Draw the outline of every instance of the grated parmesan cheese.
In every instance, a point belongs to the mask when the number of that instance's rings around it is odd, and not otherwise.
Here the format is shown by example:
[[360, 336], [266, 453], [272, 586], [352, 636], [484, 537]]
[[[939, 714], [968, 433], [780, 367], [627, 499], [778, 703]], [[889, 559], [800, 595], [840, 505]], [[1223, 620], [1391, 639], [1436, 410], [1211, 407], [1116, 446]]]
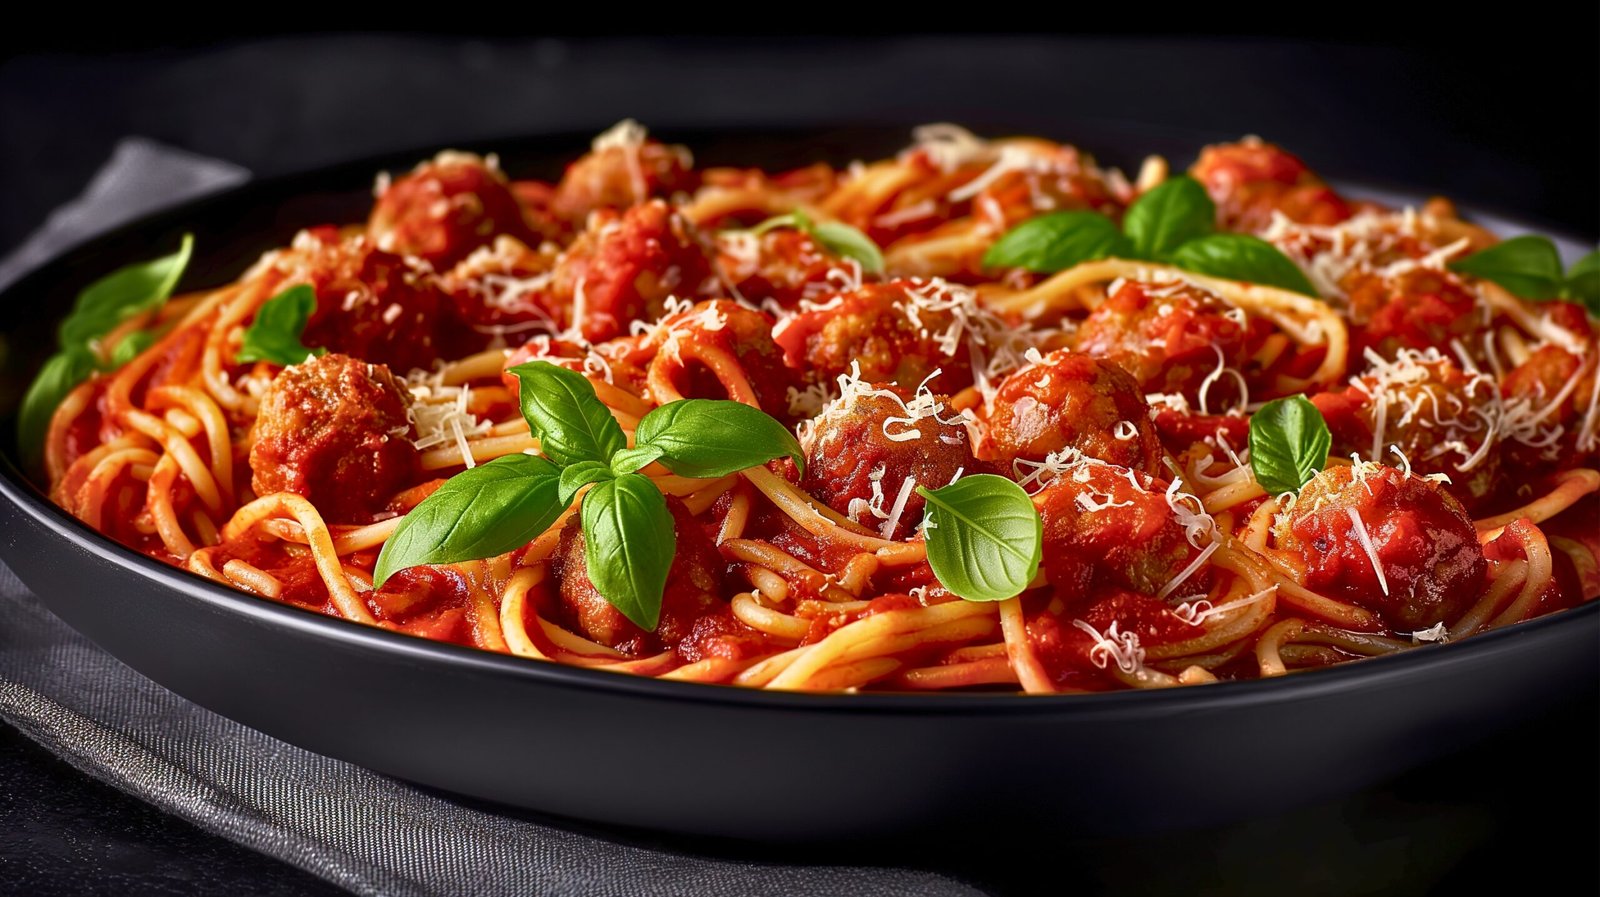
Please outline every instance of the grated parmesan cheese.
[[1164, 599], [1173, 593], [1208, 561], [1220, 546], [1221, 537], [1214, 518], [1206, 512], [1200, 499], [1191, 493], [1182, 491], [1182, 479], [1175, 476], [1165, 492], [1165, 498], [1174, 519], [1184, 531], [1186, 541], [1194, 548], [1199, 549], [1199, 554], [1182, 570], [1169, 580], [1156, 595], [1157, 599]]
[[1075, 497], [1075, 501], [1079, 508], [1086, 512], [1098, 512], [1110, 509], [1126, 507], [1132, 507], [1134, 503], [1130, 500], [1115, 501], [1112, 494], [1090, 490], [1086, 492], [1080, 492]]
[[1217, 365], [1202, 381], [1198, 389], [1197, 397], [1201, 407], [1201, 413], [1205, 415], [1213, 415], [1209, 407], [1208, 394], [1213, 385], [1224, 376], [1231, 376], [1237, 384], [1240, 391], [1240, 397], [1237, 403], [1229, 408], [1225, 413], [1242, 412], [1249, 407], [1249, 388], [1242, 373], [1227, 366], [1225, 357], [1220, 347], [1213, 343], [1211, 347], [1216, 355]]
[[[796, 428], [800, 440], [808, 449], [820, 422], [851, 414], [857, 401], [869, 397], [883, 398], [898, 406], [901, 413], [885, 416], [880, 425], [881, 433], [892, 442], [906, 442], [921, 439], [920, 421], [931, 418], [947, 427], [966, 426], [966, 416], [943, 417], [945, 407], [927, 385], [941, 373], [938, 369], [929, 374], [918, 386], [910, 400], [903, 399], [892, 389], [875, 387], [861, 377], [859, 363], [852, 360], [850, 371], [837, 377], [838, 395], [830, 402], [826, 401], [826, 390], [816, 386], [801, 391], [791, 387], [789, 393], [790, 407], [808, 406], [820, 400], [826, 402], [812, 419], [803, 422]], [[960, 441], [964, 436], [940, 432], [939, 437], [948, 443], [947, 435]]]
[[961, 202], [972, 199], [1006, 174], [1013, 172], [1047, 174], [1055, 170], [1050, 158], [1043, 157], [1028, 147], [1015, 144], [1006, 144], [1001, 146], [999, 153], [989, 168], [967, 183], [949, 192], [947, 198], [953, 202]]
[[641, 151], [648, 136], [648, 130], [635, 120], [628, 117], [595, 137], [591, 144], [592, 152], [599, 153], [616, 148], [623, 152], [629, 169], [631, 191], [636, 202], [644, 200], [648, 195], [648, 189], [642, 166]]
[[1111, 466], [1105, 462], [1087, 456], [1074, 447], [1068, 446], [1059, 451], [1047, 454], [1043, 460], [1037, 462], [1023, 458], [1013, 460], [1013, 479], [1030, 494], [1036, 494], [1053, 483], [1063, 475], [1079, 466], [1094, 465]]
[[451, 386], [443, 384], [443, 370], [429, 371], [418, 369], [407, 373], [406, 380], [412, 402], [407, 413], [418, 436], [411, 442], [420, 451], [453, 442], [460, 455], [461, 463], [469, 469], [475, 466], [469, 444], [469, 437], [486, 434], [492, 425], [489, 421], [476, 418], [468, 409], [471, 398], [471, 389], [468, 385]]
[[648, 129], [632, 118], [625, 118], [596, 136], [591, 143], [591, 150], [598, 153], [613, 148], [634, 149], [643, 145], [648, 136]]
[[1112, 622], [1103, 634], [1092, 625], [1081, 619], [1073, 619], [1073, 625], [1090, 636], [1095, 642], [1089, 653], [1089, 660], [1101, 669], [1107, 668], [1109, 662], [1114, 660], [1119, 670], [1126, 674], [1137, 674], [1143, 670], [1146, 653], [1136, 633], [1120, 632], [1116, 621]]
[[908, 475], [903, 481], [895, 502], [886, 520], [880, 525], [879, 532], [883, 538], [888, 539], [898, 525], [911, 495], [916, 485], [915, 479]]
[[[1366, 459], [1376, 461], [1384, 455], [1392, 415], [1395, 427], [1418, 426], [1439, 431], [1439, 438], [1423, 458], [1433, 460], [1453, 451], [1463, 458], [1456, 466], [1465, 473], [1482, 464], [1506, 429], [1505, 407], [1493, 378], [1483, 373], [1464, 373], [1467, 380], [1465, 391], [1471, 405], [1436, 382], [1435, 369], [1450, 362], [1437, 348], [1399, 350], [1393, 359], [1385, 359], [1369, 347], [1363, 353], [1370, 370], [1351, 381], [1351, 386], [1368, 396], [1373, 406], [1373, 437]], [[1518, 420], [1513, 425], [1526, 432], [1529, 423]]]
[[1386, 596], [1390, 594], [1386, 576], [1367, 528], [1355, 508], [1346, 507], [1345, 510], [1352, 524], [1352, 532], [1364, 550], [1376, 574], [1383, 592]]
[[1450, 640], [1449, 633], [1444, 623], [1440, 622], [1431, 627], [1411, 633], [1413, 644], [1434, 643], [1445, 643]]
[[867, 474], [871, 492], [870, 499], [853, 498], [847, 505], [847, 516], [859, 523], [869, 515], [880, 520], [886, 520], [890, 514], [884, 507], [886, 497], [883, 490], [882, 481], [887, 472], [885, 464], [879, 463]]
[[1278, 586], [1272, 585], [1265, 589], [1239, 599], [1214, 606], [1210, 601], [1203, 599], [1190, 602], [1184, 602], [1172, 608], [1173, 615], [1186, 624], [1196, 627], [1201, 626], [1209, 619], [1249, 605], [1255, 604], [1276, 593]]
[[950, 123], [935, 123], [916, 127], [912, 131], [913, 145], [907, 149], [906, 154], [920, 152], [943, 173], [949, 173], [969, 163], [983, 161], [991, 157], [993, 152], [989, 143], [961, 126]]

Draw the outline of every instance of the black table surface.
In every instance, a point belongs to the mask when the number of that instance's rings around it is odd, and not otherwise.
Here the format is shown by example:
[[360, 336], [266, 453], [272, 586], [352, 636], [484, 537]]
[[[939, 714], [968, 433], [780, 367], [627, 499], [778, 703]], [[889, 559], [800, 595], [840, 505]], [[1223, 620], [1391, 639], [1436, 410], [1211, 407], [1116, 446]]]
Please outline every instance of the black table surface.
[[[0, 69], [0, 246], [17, 242], [80, 188], [120, 136], [139, 134], [240, 163], [264, 175], [407, 146], [474, 141], [539, 130], [597, 129], [628, 115], [662, 126], [951, 120], [993, 127], [1022, 127], [1059, 117], [1219, 138], [1254, 132], [1280, 141], [1328, 173], [1437, 191], [1482, 208], [1510, 210], [1591, 238], [1600, 227], [1600, 79], [1596, 79], [1595, 22], [1570, 23], [1534, 44], [1492, 28], [1471, 39], [1429, 34], [1394, 43], [1101, 37], [690, 40], [372, 35], [299, 36], [88, 54], [59, 46], [11, 57]], [[942, 869], [998, 892], [1215, 893], [1311, 894], [1418, 893], [1558, 881], [1578, 894], [1600, 892], [1600, 692], [1592, 692], [1531, 723], [1346, 799], [1228, 827], [1151, 838], [1057, 843], [1035, 832], [1024, 863], [951, 858], [942, 847], [895, 845], [858, 857]], [[40, 894], [324, 894], [337, 889], [299, 871], [196, 829], [80, 774], [10, 729], [0, 726], [0, 892]], [[771, 857], [718, 845], [717, 853]]]
[[[1537, 719], [1403, 776], [1349, 797], [1228, 826], [1139, 838], [1068, 841], [1051, 839], [1048, 832], [1023, 833], [1012, 856], [973, 855], [941, 845], [890, 842], [852, 853], [805, 857], [771, 849], [713, 846], [709, 852], [730, 858], [886, 862], [947, 872], [997, 894], [1062, 893], [1109, 894], [1330, 895], [1524, 892], [1536, 880], [1561, 884], [1561, 894], [1600, 893], [1600, 811], [1595, 800], [1600, 793], [1600, 692], [1593, 692]], [[73, 769], [7, 727], [0, 730], [0, 892], [42, 895], [318, 895], [342, 893], [334, 886], [170, 817]], [[668, 850], [695, 850], [698, 845], [584, 828], [594, 834]]]

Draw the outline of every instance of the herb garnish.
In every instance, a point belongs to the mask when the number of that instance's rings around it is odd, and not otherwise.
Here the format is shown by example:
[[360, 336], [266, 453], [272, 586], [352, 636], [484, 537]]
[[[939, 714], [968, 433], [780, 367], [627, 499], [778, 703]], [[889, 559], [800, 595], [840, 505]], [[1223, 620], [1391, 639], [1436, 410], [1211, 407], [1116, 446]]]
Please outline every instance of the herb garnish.
[[129, 318], [159, 310], [171, 295], [184, 272], [192, 254], [193, 236], [185, 233], [178, 252], [148, 261], [124, 266], [92, 283], [78, 294], [74, 307], [58, 329], [59, 351], [45, 362], [23, 399], [18, 414], [18, 441], [25, 465], [35, 466], [41, 457], [50, 420], [67, 394], [96, 370], [106, 372], [116, 370], [154, 342], [154, 335], [148, 331], [136, 331], [124, 335], [109, 352], [99, 342]]
[[1058, 212], [1034, 217], [1015, 226], [988, 249], [982, 261], [985, 268], [1011, 267], [1053, 274], [1083, 263], [1113, 257], [1163, 262], [1200, 274], [1280, 288], [1316, 297], [1313, 286], [1294, 262], [1273, 245], [1252, 235], [1215, 232], [1216, 207], [1199, 182], [1186, 175], [1168, 180], [1137, 198], [1125, 213], [1121, 231], [1108, 216], [1092, 211]]

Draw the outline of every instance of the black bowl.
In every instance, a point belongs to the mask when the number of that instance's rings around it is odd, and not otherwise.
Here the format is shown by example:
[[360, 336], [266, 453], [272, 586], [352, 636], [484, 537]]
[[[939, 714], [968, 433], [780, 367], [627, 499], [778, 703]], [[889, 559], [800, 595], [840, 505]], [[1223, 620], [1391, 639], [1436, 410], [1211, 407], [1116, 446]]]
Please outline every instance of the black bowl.
[[[586, 820], [677, 833], [766, 841], [836, 841], [963, 826], [1005, 830], [1046, 822], [1055, 831], [1091, 835], [1147, 831], [1255, 816], [1363, 787], [1529, 717], [1600, 678], [1600, 604], [1591, 604], [1465, 641], [1268, 681], [1085, 696], [794, 694], [652, 680], [549, 664], [425, 641], [260, 600], [144, 558], [103, 537], [52, 505], [19, 469], [8, 423], [0, 460], [0, 556], [56, 614], [140, 673], [211, 710], [304, 748], [423, 784], [495, 802]], [[109, 269], [173, 245], [185, 230], [200, 235], [200, 256], [184, 286], [224, 282], [302, 226], [361, 218], [375, 170], [410, 166], [423, 152], [250, 185], [144, 219], [63, 255], [6, 291], [0, 306], [0, 331], [11, 348], [0, 374], [0, 402], [10, 408], [52, 343], [52, 327], [81, 286]], [[903, 129], [811, 133], [674, 133], [708, 163], [778, 165], [888, 153], [904, 141]], [[585, 144], [577, 135], [502, 142], [497, 148], [513, 173], [550, 177]], [[1118, 142], [1072, 135], [1120, 162]]]

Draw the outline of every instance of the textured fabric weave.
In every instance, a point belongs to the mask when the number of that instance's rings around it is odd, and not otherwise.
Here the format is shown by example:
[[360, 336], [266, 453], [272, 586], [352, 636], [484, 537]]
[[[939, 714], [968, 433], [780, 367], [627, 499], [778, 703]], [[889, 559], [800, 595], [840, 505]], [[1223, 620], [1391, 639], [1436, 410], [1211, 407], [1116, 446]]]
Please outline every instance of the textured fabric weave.
[[[646, 849], [478, 809], [354, 766], [303, 751], [193, 705], [126, 667], [48, 613], [9, 570], [0, 567], [0, 717], [77, 768], [222, 837], [283, 860], [358, 893], [379, 895], [514, 894], [569, 895], [961, 895], [978, 893], [957, 881], [930, 873], [893, 869], [787, 866], [730, 861]], [[67, 246], [152, 209], [239, 182], [249, 175], [235, 166], [178, 152], [144, 140], [126, 140], [79, 200], [60, 210], [38, 234], [0, 265], [0, 287]]]

